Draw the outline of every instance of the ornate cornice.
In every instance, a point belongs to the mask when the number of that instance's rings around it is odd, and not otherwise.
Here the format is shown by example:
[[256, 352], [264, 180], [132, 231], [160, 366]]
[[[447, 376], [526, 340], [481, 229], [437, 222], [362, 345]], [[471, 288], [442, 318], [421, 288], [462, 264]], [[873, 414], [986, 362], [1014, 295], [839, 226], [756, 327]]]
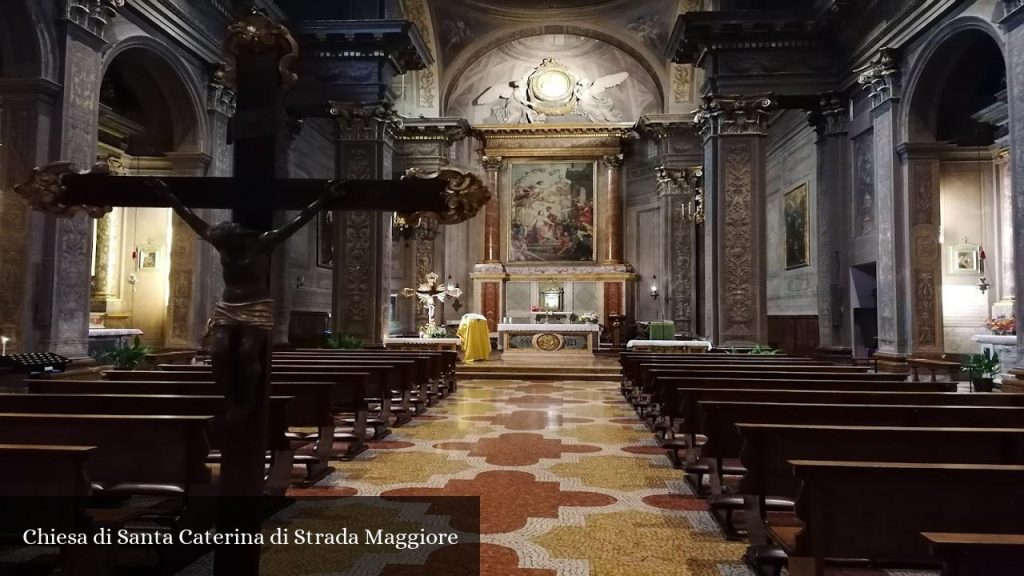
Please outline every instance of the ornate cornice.
[[634, 124], [628, 123], [582, 124], [560, 124], [548, 123], [546, 124], [505, 125], [491, 124], [474, 126], [474, 132], [481, 138], [495, 137], [504, 138], [540, 138], [563, 137], [612, 137], [627, 138], [634, 129]]
[[368, 130], [374, 130], [382, 128], [389, 133], [393, 134], [402, 130], [403, 120], [395, 111], [391, 103], [373, 103], [369, 104], [331, 101], [329, 105], [329, 113], [336, 121], [341, 132]]
[[1024, 0], [1003, 0], [1005, 17], [999, 22], [1005, 30], [1009, 31], [1024, 23]]
[[676, 63], [698, 64], [706, 52], [733, 50], [746, 52], [801, 49], [821, 49], [828, 44], [828, 21], [810, 12], [736, 11], [694, 11], [681, 14], [678, 18], [666, 56]]
[[849, 118], [848, 98], [843, 94], [835, 92], [828, 92], [821, 95], [817, 106], [808, 112], [808, 121], [817, 131], [820, 136], [844, 134], [848, 132]]
[[110, 21], [118, 15], [118, 10], [124, 6], [126, 0], [66, 0], [64, 7], [64, 20], [74, 24], [102, 39], [106, 28]]
[[899, 54], [897, 50], [892, 48], [882, 48], [874, 59], [865, 67], [857, 71], [857, 82], [863, 86], [869, 93], [874, 108], [889, 100], [900, 98], [901, 78], [899, 66]]
[[293, 29], [307, 53], [306, 59], [315, 60], [340, 61], [371, 58], [384, 58], [394, 69], [397, 75], [412, 70], [421, 70], [434, 62], [433, 57], [416, 25], [407, 20], [321, 20], [298, 22]]
[[773, 95], [751, 96], [727, 96], [705, 95], [693, 121], [699, 128], [701, 133], [705, 138], [722, 135], [749, 134], [766, 134], [769, 113], [777, 106]]
[[660, 139], [679, 136], [693, 136], [697, 131], [693, 115], [676, 115], [660, 114], [658, 115], [642, 115], [635, 126], [636, 132], [644, 136]]
[[472, 134], [472, 128], [466, 119], [451, 117], [447, 118], [401, 118], [400, 127], [396, 135], [399, 140], [408, 141], [443, 141], [450, 144], [468, 137]]

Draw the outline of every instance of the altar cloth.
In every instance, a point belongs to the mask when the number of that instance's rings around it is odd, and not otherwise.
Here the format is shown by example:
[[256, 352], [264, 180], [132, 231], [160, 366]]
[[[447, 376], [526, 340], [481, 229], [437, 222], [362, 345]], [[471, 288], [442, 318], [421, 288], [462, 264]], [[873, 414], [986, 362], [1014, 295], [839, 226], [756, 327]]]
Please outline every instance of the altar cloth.
[[484, 316], [477, 314], [465, 314], [460, 322], [457, 334], [461, 342], [464, 362], [471, 362], [488, 359], [491, 351], [490, 338], [487, 321]]

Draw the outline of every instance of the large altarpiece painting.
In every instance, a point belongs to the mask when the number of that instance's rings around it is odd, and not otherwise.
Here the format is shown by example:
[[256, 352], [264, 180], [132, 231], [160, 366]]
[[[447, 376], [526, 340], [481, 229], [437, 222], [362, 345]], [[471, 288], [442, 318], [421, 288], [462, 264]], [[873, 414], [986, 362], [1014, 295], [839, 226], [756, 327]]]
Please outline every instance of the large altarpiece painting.
[[541, 162], [516, 162], [511, 165], [509, 248], [508, 262], [595, 262], [596, 211], [594, 191], [596, 187], [596, 162], [545, 161]]

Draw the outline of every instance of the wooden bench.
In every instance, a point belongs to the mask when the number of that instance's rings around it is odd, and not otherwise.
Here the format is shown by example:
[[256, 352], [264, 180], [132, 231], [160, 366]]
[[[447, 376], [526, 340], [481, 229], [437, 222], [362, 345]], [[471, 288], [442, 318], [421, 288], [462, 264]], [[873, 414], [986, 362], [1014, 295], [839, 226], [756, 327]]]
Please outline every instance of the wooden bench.
[[802, 526], [779, 529], [769, 525], [769, 533], [789, 554], [789, 574], [793, 576], [825, 576], [825, 559], [860, 559], [878, 563], [913, 566], [937, 566], [922, 532], [967, 532], [1001, 534], [1019, 534], [1024, 513], [1024, 466], [926, 463], [856, 462], [793, 460], [794, 473], [802, 483], [795, 512]]
[[431, 390], [438, 398], [442, 398], [454, 391], [455, 373], [455, 366], [457, 359], [457, 353], [442, 351], [350, 351], [340, 350], [336, 351], [324, 350], [316, 351], [302, 350], [275, 352], [275, 358], [286, 359], [372, 359], [411, 358], [421, 361], [426, 361]]
[[990, 534], [925, 532], [921, 535], [927, 540], [931, 555], [944, 563], [943, 576], [1019, 576], [1022, 572], [1022, 563], [1024, 563], [1024, 534]]
[[[216, 384], [211, 381], [129, 381], [45, 379], [25, 381], [26, 390], [33, 394], [100, 394], [216, 396], [218, 389]], [[286, 408], [286, 418], [289, 426], [316, 428], [322, 437], [333, 437], [335, 425], [331, 410], [335, 386], [329, 382], [282, 382], [271, 384], [270, 395], [292, 397]], [[306, 467], [305, 484], [311, 485], [331, 472], [330, 459], [335, 455], [331, 443], [317, 442], [312, 454], [296, 454], [293, 461]], [[304, 436], [292, 436], [292, 449], [309, 443]]]
[[[213, 416], [209, 439], [212, 455], [208, 462], [219, 462], [216, 452], [220, 450], [224, 396], [77, 394], [2, 394], [0, 398], [0, 412], [15, 413], [103, 414], [142, 415], [198, 415]], [[273, 396], [268, 401], [267, 439], [268, 449], [271, 453], [271, 465], [266, 478], [266, 490], [268, 494], [283, 494], [289, 485], [295, 457], [296, 444], [287, 438], [288, 424], [287, 409], [293, 397]]]

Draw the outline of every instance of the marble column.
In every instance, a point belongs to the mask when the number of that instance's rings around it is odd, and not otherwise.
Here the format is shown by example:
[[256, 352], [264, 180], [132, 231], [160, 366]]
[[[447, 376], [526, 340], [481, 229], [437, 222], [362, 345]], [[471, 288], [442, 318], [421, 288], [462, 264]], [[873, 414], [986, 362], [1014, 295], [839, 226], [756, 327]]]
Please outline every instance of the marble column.
[[[114, 4], [103, 2], [107, 9], [100, 12], [85, 11], [77, 3], [69, 2], [65, 8], [62, 44], [64, 49], [63, 106], [60, 122], [60, 158], [83, 167], [91, 166], [97, 158], [99, 88], [102, 78], [102, 53], [108, 43], [103, 39], [104, 28], [111, 17], [117, 16]], [[92, 249], [92, 222], [84, 214], [71, 218], [47, 217], [45, 249], [42, 267], [49, 280], [50, 317], [46, 319], [41, 343], [46, 349], [68, 357], [87, 357], [90, 289], [90, 269]]]
[[747, 346], [767, 343], [767, 314], [765, 232], [765, 147], [768, 114], [774, 105], [770, 98], [706, 96], [696, 118], [704, 140], [705, 223], [704, 228], [705, 279], [704, 283], [705, 331], [716, 346]]
[[622, 215], [623, 209], [622, 186], [622, 167], [624, 158], [622, 154], [603, 156], [602, 164], [606, 170], [606, 182], [604, 215], [601, 220], [603, 231], [603, 245], [601, 265], [617, 265], [623, 263]]
[[500, 264], [502, 259], [500, 201], [499, 195], [500, 185], [500, 175], [505, 163], [501, 156], [482, 156], [482, 164], [486, 172], [486, 181], [488, 188], [492, 193], [491, 198], [485, 207], [484, 218], [484, 238], [482, 262], [488, 264]]
[[[335, 254], [342, 255], [334, 265], [333, 320], [335, 333], [359, 337], [368, 345], [380, 344], [387, 333], [388, 300], [391, 292], [390, 275], [392, 244], [392, 214], [344, 211], [335, 215]], [[331, 115], [336, 119], [338, 131], [336, 169], [338, 179], [391, 179], [395, 144], [396, 118], [389, 109], [372, 104], [332, 103]]]
[[909, 348], [911, 306], [907, 289], [907, 268], [901, 244], [901, 238], [904, 231], [900, 216], [907, 209], [903, 204], [903, 183], [899, 171], [900, 166], [895, 147], [899, 132], [898, 113], [900, 102], [900, 72], [898, 68], [898, 56], [892, 49], [882, 49], [869, 68], [862, 73], [858, 80], [870, 94], [873, 134], [876, 225], [878, 245], [878, 255], [876, 266], [878, 317], [878, 360], [884, 369], [902, 370]]
[[[1014, 229], [1013, 242], [1013, 251], [1015, 255], [1015, 315], [1018, 320], [1018, 357], [1024, 363], [1024, 329], [1019, 328], [1024, 316], [1024, 3], [1019, 0], [1004, 0], [1007, 15], [1000, 23], [1006, 34], [1005, 42], [1007, 51], [1006, 60], [1008, 64], [1007, 77], [1010, 117], [1009, 125], [1011, 154], [1010, 162]], [[1020, 381], [1024, 381], [1024, 371], [1018, 373]], [[1024, 364], [1018, 367], [1024, 369]]]
[[809, 115], [809, 120], [816, 132], [817, 166], [817, 228], [817, 253], [818, 285], [817, 306], [819, 329], [819, 340], [821, 348], [849, 348], [851, 332], [847, 326], [845, 310], [849, 310], [850, 298], [848, 276], [849, 251], [848, 244], [850, 220], [845, 208], [850, 205], [851, 190], [850, 169], [850, 142], [848, 134], [848, 101], [845, 96], [837, 93], [826, 93], [821, 96], [818, 106]]

